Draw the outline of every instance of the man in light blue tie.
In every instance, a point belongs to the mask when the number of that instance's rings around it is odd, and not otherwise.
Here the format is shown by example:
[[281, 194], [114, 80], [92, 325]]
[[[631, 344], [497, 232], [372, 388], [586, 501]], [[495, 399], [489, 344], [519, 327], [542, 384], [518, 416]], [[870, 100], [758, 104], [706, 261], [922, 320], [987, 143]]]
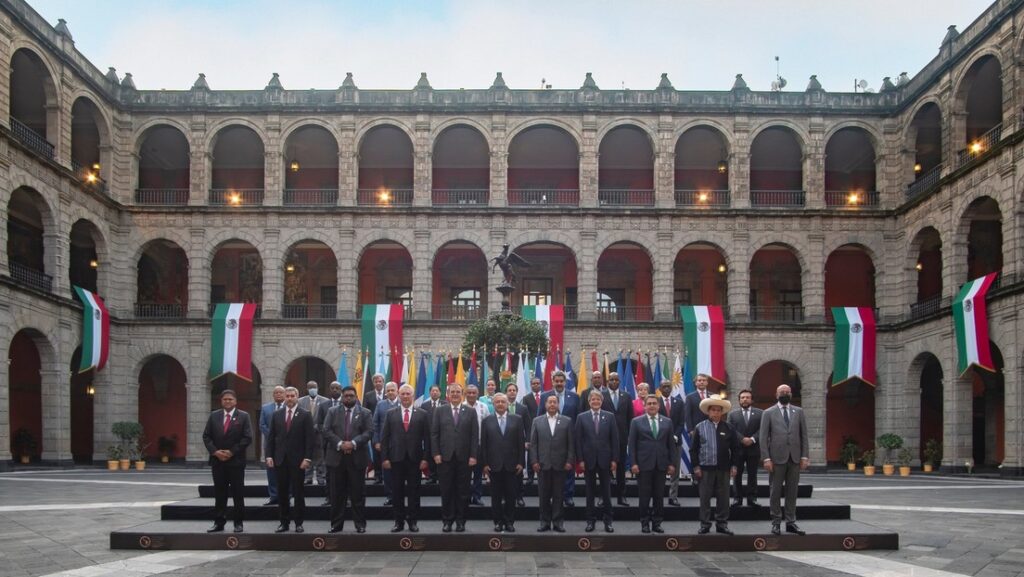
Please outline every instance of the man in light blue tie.
[[496, 412], [484, 418], [481, 428], [480, 457], [483, 473], [490, 479], [491, 493], [491, 507], [495, 532], [514, 532], [515, 509], [519, 488], [518, 480], [525, 464], [524, 456], [526, 439], [523, 421], [519, 416], [508, 413], [509, 403], [508, 397], [502, 393], [497, 393], [491, 398]]

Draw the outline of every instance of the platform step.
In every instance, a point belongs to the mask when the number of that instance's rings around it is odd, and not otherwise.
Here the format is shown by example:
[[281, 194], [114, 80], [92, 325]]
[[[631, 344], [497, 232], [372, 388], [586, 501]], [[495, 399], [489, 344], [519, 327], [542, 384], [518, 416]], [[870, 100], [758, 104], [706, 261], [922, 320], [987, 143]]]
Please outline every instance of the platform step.
[[565, 523], [566, 533], [536, 533], [537, 522], [518, 522], [515, 533], [494, 533], [490, 522], [469, 521], [466, 533], [442, 533], [440, 522], [422, 522], [419, 533], [390, 533], [391, 522], [370, 521], [365, 534], [356, 534], [350, 521], [342, 533], [328, 534], [327, 522], [310, 520], [305, 523], [306, 533], [274, 533], [277, 522], [246, 521], [244, 533], [232, 534], [230, 523], [224, 533], [207, 534], [208, 521], [170, 521], [154, 522], [112, 532], [109, 545], [113, 549], [157, 550], [183, 550], [354, 551], [461, 551], [531, 552], [699, 551], [714, 552], [784, 551], [839, 551], [879, 549], [898, 550], [899, 538], [897, 533], [854, 521], [801, 521], [801, 528], [808, 532], [805, 536], [787, 535], [771, 536], [767, 522], [733, 521], [729, 526], [737, 535], [696, 535], [698, 524], [691, 522], [664, 522], [665, 534], [642, 534], [638, 522], [616, 522], [614, 534], [604, 533], [601, 526], [593, 533], [584, 533], [584, 523], [573, 521]]

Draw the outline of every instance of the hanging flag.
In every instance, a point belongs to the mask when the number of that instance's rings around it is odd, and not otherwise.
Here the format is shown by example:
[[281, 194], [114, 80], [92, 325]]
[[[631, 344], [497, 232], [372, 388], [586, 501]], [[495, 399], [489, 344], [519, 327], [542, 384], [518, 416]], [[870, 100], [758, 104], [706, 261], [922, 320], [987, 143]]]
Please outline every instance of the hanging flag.
[[253, 328], [253, 321], [258, 303], [222, 303], [216, 305], [212, 321], [212, 356], [209, 376], [210, 380], [228, 374], [233, 374], [247, 381], [252, 381], [252, 364], [251, 360]]
[[343, 350], [339, 364], [339, 368], [336, 376], [336, 380], [341, 386], [343, 388], [350, 385], [351, 381], [347, 366], [347, 352]]
[[547, 358], [544, 365], [544, 370], [543, 391], [547, 391], [552, 390], [553, 386], [551, 376], [556, 369], [557, 371], [556, 353], [551, 349], [549, 348]]
[[634, 378], [634, 374], [632, 362], [632, 350], [626, 356], [624, 361], [622, 361], [620, 352], [620, 366], [622, 369], [620, 372], [620, 388], [625, 392], [636, 398], [636, 391]]
[[474, 346], [471, 356], [469, 372], [467, 376], [466, 383], [468, 385], [473, 385], [480, 389], [482, 388], [481, 383], [478, 379], [477, 374], [476, 347]]
[[645, 355], [645, 361], [644, 372], [645, 380], [653, 386], [660, 386], [661, 376], [660, 372], [656, 373], [652, 370], [653, 366], [651, 363], [650, 352], [649, 350]]
[[573, 370], [570, 351], [566, 351], [565, 363], [566, 381], [566, 389], [573, 391], [582, 392], [582, 389], [579, 389], [577, 384], [578, 380], [578, 376]]
[[866, 307], [832, 307], [832, 313], [836, 326], [832, 386], [836, 386], [850, 379], [857, 378], [872, 386], [876, 385], [876, 326], [873, 309]]
[[432, 367], [431, 363], [427, 360], [428, 354], [425, 352], [421, 354], [419, 366], [416, 374], [414, 395], [416, 400], [416, 406], [420, 405], [429, 398], [429, 390], [427, 386], [429, 375], [429, 371], [428, 367]]
[[680, 306], [680, 316], [683, 327], [683, 338], [687, 358], [694, 372], [706, 374], [711, 379], [721, 384], [725, 385], [724, 332], [724, 319], [721, 306]]
[[357, 351], [357, 360], [353, 378], [352, 386], [356, 389], [357, 399], [362, 400], [362, 395], [364, 379], [363, 371], [363, 351]]
[[418, 377], [417, 372], [416, 362], [414, 348], [411, 348], [409, 352], [407, 364], [408, 370], [404, 382], [414, 387], [416, 386]]
[[81, 359], [78, 370], [79, 374], [94, 369], [98, 372], [105, 366], [109, 355], [109, 313], [102, 298], [97, 294], [77, 286], [72, 286], [83, 304], [83, 324], [81, 354]]
[[384, 375], [387, 382], [400, 378], [401, 367], [395, 368], [394, 364], [403, 362], [401, 358], [393, 358], [395, 354], [400, 355], [403, 348], [403, 333], [404, 307], [400, 304], [364, 304], [362, 311], [361, 331], [362, 347], [371, 351], [375, 355], [381, 355], [377, 371]]
[[545, 382], [544, 373], [544, 357], [539, 350], [534, 360], [533, 371], [533, 377], [539, 379], [541, 383], [542, 391], [544, 390], [544, 380]]
[[444, 356], [443, 353], [437, 353], [437, 360], [435, 368], [435, 383], [439, 386], [442, 398], [446, 398], [447, 384], [447, 376], [445, 368]]
[[529, 375], [530, 371], [528, 353], [524, 350], [520, 350], [518, 364], [518, 370], [516, 376], [516, 382], [519, 398], [520, 398], [528, 392], [530, 391], [529, 384]]
[[461, 385], [465, 388], [467, 384], [466, 381], [466, 375], [463, 363], [463, 358], [460, 350], [458, 351], [457, 366], [455, 376], [455, 382]]
[[990, 348], [988, 331], [987, 310], [985, 298], [989, 289], [999, 273], [995, 272], [982, 277], [969, 281], [962, 286], [952, 305], [958, 356], [958, 369], [962, 377], [970, 367], [975, 366], [990, 372], [996, 372]]
[[[579, 370], [577, 377], [578, 381], [576, 387], [579, 392], [585, 391], [590, 386], [588, 368], [586, 362], [585, 350], [581, 350]], [[587, 406], [587, 402], [584, 402], [584, 406]]]
[[527, 305], [522, 307], [522, 318], [538, 322], [544, 327], [548, 341], [548, 345], [549, 349], [560, 351], [564, 348], [563, 340], [564, 336], [564, 309], [563, 305]]

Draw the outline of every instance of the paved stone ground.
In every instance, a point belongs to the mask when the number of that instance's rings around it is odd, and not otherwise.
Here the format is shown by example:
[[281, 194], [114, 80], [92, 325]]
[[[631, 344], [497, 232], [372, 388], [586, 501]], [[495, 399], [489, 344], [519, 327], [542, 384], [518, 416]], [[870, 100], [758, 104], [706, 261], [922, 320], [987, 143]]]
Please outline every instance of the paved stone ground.
[[[837, 575], [837, 570], [824, 564], [826, 555], [809, 554], [795, 559], [760, 553], [723, 554], [719, 553], [570, 553], [539, 556], [530, 553], [476, 554], [465, 556], [455, 553], [315, 553], [247, 552], [224, 559], [210, 553], [148, 553], [109, 550], [109, 531], [159, 519], [156, 503], [195, 497], [197, 484], [210, 483], [207, 471], [156, 468], [145, 472], [110, 473], [89, 469], [69, 471], [43, 470], [0, 474], [0, 575], [39, 577], [72, 570], [74, 575], [350, 575], [407, 575], [421, 577], [436, 575], [561, 575], [586, 576], [621, 575]], [[815, 484], [815, 497], [852, 504], [854, 519], [898, 531], [901, 535], [901, 550], [838, 554], [844, 571], [861, 575], [904, 574], [945, 575], [931, 570], [978, 576], [1024, 575], [1024, 482], [958, 477], [867, 478], [850, 474], [806, 475], [803, 481]], [[892, 562], [887, 573], [868, 566]], [[80, 507], [46, 511], [46, 505], [64, 505]], [[900, 510], [906, 507], [941, 510]]]

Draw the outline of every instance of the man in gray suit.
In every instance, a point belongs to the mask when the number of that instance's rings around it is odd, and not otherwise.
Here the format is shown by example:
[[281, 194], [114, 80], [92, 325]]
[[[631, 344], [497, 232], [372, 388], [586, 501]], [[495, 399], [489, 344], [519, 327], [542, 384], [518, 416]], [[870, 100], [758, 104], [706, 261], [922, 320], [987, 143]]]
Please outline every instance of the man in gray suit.
[[315, 436], [315, 444], [313, 454], [313, 464], [305, 472], [304, 484], [311, 485], [315, 479], [318, 485], [326, 486], [326, 470], [324, 462], [323, 441], [321, 427], [323, 421], [320, 412], [329, 409], [331, 401], [326, 397], [319, 395], [317, 382], [310, 380], [306, 385], [308, 394], [301, 397], [298, 401], [298, 407], [310, 413], [313, 419]]
[[531, 467], [538, 476], [538, 485], [540, 514], [541, 520], [537, 532], [545, 532], [553, 528], [556, 532], [564, 533], [562, 493], [567, 473], [573, 470], [575, 463], [575, 454], [572, 433], [573, 421], [569, 417], [559, 414], [559, 398], [555, 395], [548, 395], [545, 399], [545, 414], [537, 417], [533, 420], [529, 449]]
[[786, 532], [801, 535], [806, 533], [797, 526], [795, 516], [800, 472], [810, 466], [808, 435], [804, 413], [800, 408], [791, 405], [792, 394], [789, 386], [784, 384], [777, 388], [776, 396], [779, 403], [765, 410], [762, 416], [759, 440], [763, 464], [770, 477], [770, 503], [772, 523], [772, 534], [781, 535], [780, 526], [783, 516], [780, 501], [784, 491], [785, 497]]

